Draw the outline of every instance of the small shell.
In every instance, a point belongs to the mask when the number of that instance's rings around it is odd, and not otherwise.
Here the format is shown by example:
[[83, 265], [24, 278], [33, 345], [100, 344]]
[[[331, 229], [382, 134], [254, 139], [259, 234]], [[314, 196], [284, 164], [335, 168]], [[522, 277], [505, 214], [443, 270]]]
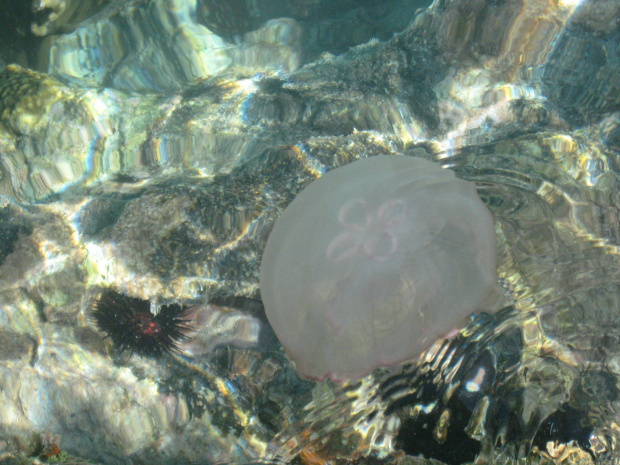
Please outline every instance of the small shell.
[[280, 341], [301, 372], [310, 377], [320, 379], [328, 377], [335, 381], [363, 376], [378, 367], [392, 365], [414, 358], [437, 339], [460, 325], [470, 313], [496, 304], [499, 294], [496, 270], [496, 239], [492, 216], [478, 196], [474, 184], [457, 178], [453, 172], [421, 158], [402, 156], [374, 156], [333, 170], [307, 187], [287, 208], [277, 222], [268, 240], [261, 265], [260, 288], [268, 319]]

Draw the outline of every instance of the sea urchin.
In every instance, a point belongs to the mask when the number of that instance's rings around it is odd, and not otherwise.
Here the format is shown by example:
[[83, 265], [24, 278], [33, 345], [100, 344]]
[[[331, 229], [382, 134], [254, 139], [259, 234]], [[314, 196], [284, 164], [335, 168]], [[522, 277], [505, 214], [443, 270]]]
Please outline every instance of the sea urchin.
[[125, 351], [135, 352], [144, 356], [158, 357], [166, 353], [180, 352], [179, 343], [186, 339], [189, 328], [187, 317], [188, 310], [177, 304], [162, 305], [156, 315], [151, 312], [149, 301], [127, 296], [107, 288], [94, 305], [92, 314], [97, 327], [111, 339], [116, 349], [121, 353]]

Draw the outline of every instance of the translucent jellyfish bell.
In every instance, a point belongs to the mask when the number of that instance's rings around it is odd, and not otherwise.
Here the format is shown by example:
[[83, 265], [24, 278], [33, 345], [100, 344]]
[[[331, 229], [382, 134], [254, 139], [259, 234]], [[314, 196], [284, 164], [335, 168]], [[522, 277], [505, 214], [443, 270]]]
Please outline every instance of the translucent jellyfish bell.
[[469, 313], [495, 306], [500, 295], [496, 271], [496, 239], [492, 216], [476, 193], [474, 184], [457, 178], [453, 172], [424, 159], [406, 156], [377, 156], [357, 161], [331, 171], [312, 183], [295, 198], [277, 221], [266, 245], [260, 269], [260, 289], [267, 317], [282, 345], [304, 375], [317, 379], [329, 378], [336, 381], [364, 376], [377, 367], [394, 365], [416, 357], [437, 339], [462, 325]]

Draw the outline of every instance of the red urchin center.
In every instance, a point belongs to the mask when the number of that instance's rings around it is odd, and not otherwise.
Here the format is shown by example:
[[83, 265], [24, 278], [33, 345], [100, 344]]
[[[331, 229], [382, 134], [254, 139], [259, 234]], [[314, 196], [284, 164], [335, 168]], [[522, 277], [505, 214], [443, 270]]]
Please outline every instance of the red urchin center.
[[149, 312], [147, 313], [141, 312], [136, 314], [135, 314], [133, 319], [131, 323], [135, 331], [140, 334], [146, 336], [153, 336], [157, 334], [161, 331], [161, 326], [153, 319], [153, 315]]

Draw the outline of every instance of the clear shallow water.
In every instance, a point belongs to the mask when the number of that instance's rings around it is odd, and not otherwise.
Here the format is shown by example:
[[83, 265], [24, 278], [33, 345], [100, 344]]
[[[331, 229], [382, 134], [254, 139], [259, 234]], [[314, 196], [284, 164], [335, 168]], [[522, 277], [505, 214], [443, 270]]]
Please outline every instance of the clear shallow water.
[[[320, 2], [291, 2], [283, 14], [275, 1], [241, 16], [218, 2], [93, 3], [91, 8], [69, 8], [48, 23], [37, 18], [39, 37], [26, 45], [17, 36], [2, 37], [2, 62], [13, 65], [0, 74], [0, 236], [0, 449], [3, 459], [52, 455], [54, 444], [71, 457], [106, 463], [247, 463], [276, 460], [287, 462], [429, 463], [417, 455], [450, 463], [468, 463], [480, 456], [492, 463], [616, 463], [618, 432], [618, 122], [618, 5], [614, 2], [496, 4], [439, 2], [415, 15], [419, 5], [407, 2], [329, 9]], [[340, 386], [301, 379], [271, 333], [257, 298], [260, 256], [272, 222], [303, 187], [330, 168], [376, 154], [415, 155], [437, 161], [478, 186], [478, 192], [494, 216], [498, 242], [498, 269], [507, 307], [496, 315], [480, 314], [453, 341], [438, 341], [420, 360], [401, 369], [377, 371], [360, 382]], [[105, 288], [148, 301], [152, 305], [178, 303], [203, 310], [181, 356], [145, 357], [119, 352], [94, 323], [93, 306]]]

